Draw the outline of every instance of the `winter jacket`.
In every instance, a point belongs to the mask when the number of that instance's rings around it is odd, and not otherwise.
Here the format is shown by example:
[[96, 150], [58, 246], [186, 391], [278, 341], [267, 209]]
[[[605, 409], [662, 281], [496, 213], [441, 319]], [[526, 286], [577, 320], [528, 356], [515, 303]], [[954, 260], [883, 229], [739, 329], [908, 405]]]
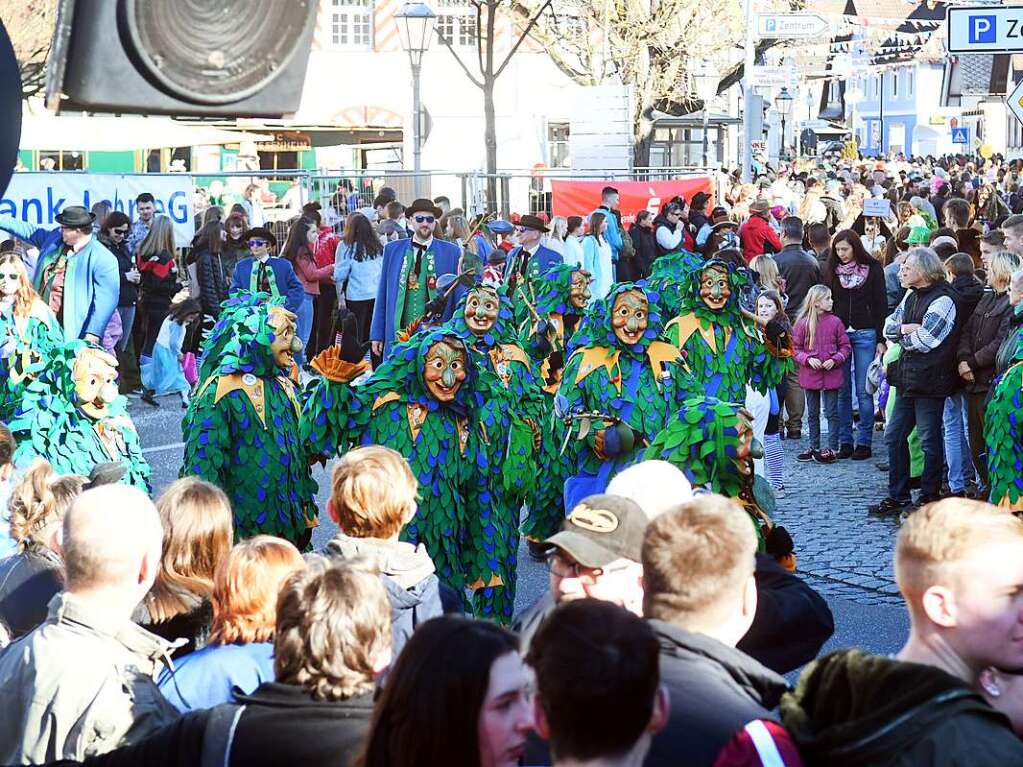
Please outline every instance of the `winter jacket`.
[[[803, 390], [836, 390], [842, 387], [844, 375], [843, 367], [851, 355], [851, 343], [840, 318], [833, 314], [822, 312], [818, 317], [812, 347], [809, 342], [809, 335], [806, 318], [799, 320], [793, 330], [794, 357], [798, 365], [798, 383]], [[812, 368], [808, 362], [812, 357], [824, 362], [830, 359], [836, 364], [829, 370]]]
[[320, 267], [305, 249], [299, 252], [294, 261], [294, 269], [307, 295], [318, 296], [320, 292], [320, 283], [325, 280], [331, 282], [335, 264], [331, 263]]
[[629, 231], [635, 250], [634, 260], [636, 270], [642, 279], [646, 279], [650, 275], [653, 262], [658, 254], [657, 245], [653, 229], [633, 224]]
[[788, 295], [787, 313], [793, 317], [798, 313], [810, 288], [821, 282], [821, 273], [816, 257], [803, 250], [799, 244], [786, 246], [773, 257], [778, 267], [780, 276], [785, 282], [785, 291]]
[[120, 279], [118, 307], [133, 307], [138, 301], [138, 285], [127, 280], [125, 274], [135, 268], [135, 262], [128, 248], [126, 239], [122, 239], [120, 243], [115, 243], [110, 239], [101, 234], [96, 236], [100, 243], [114, 255], [117, 261]]
[[177, 644], [170, 656], [176, 659], [206, 646], [212, 627], [213, 613], [210, 601], [190, 592], [178, 591], [188, 607], [187, 610], [161, 622], [153, 622], [146, 601], [142, 602], [132, 616], [134, 621], [147, 630], [169, 642]]
[[1001, 342], [996, 354], [994, 378], [1001, 376], [1016, 359], [1020, 343], [1020, 335], [1023, 331], [1023, 304], [1015, 308], [1011, 307], [1008, 315], [1003, 322], [1000, 332]]
[[743, 256], [747, 263], [759, 255], [776, 253], [782, 250], [782, 245], [778, 235], [767, 220], [759, 215], [753, 215], [739, 227], [739, 235]]
[[987, 705], [980, 696], [960, 680], [935, 667], [866, 654], [856, 648], [830, 653], [804, 669], [795, 692], [785, 695], [780, 706], [783, 724], [796, 742], [806, 767], [962, 767], [990, 767], [1023, 764], [1023, 744], [1014, 733], [1005, 717]]
[[1007, 292], [997, 293], [992, 291], [985, 293], [960, 334], [956, 355], [957, 363], [967, 362], [974, 377], [974, 382], [965, 384], [966, 392], [980, 394], [988, 392], [995, 370], [995, 358], [1002, 340], [1001, 333], [1011, 312]]
[[140, 284], [143, 302], [149, 307], [164, 306], [169, 307], [172, 299], [179, 289], [177, 278], [178, 274], [177, 265], [174, 258], [174, 254], [168, 251], [161, 251], [160, 253], [147, 257], [138, 256], [138, 266], [141, 273], [141, 279]]
[[62, 759], [79, 759], [136, 742], [175, 720], [179, 715], [159, 691], [152, 677], [166, 653], [167, 643], [126, 620], [118, 622], [94, 614], [72, 594], [62, 593], [51, 601], [47, 620], [38, 628], [5, 648], [0, 659], [0, 764], [42, 763]]
[[668, 689], [670, 696], [670, 714], [666, 727], [655, 736], [645, 763], [646, 767], [676, 766], [683, 762], [688, 767], [711, 766], [722, 749], [745, 724], [754, 719], [771, 719], [770, 713], [787, 689], [785, 679], [740, 651], [705, 635], [690, 632], [661, 620], [648, 620], [659, 641], [661, 681]]
[[356, 301], [375, 300], [378, 290], [383, 262], [382, 249], [372, 256], [361, 252], [361, 258], [356, 258], [357, 253], [362, 250], [362, 246], [346, 244], [343, 240], [337, 245], [333, 274], [334, 282], [340, 294], [343, 285], [346, 299]]
[[0, 621], [13, 640], [32, 631], [47, 619], [49, 601], [64, 588], [62, 559], [59, 555], [45, 546], [32, 542], [25, 549], [0, 560]]
[[981, 259], [980, 244], [981, 233], [971, 227], [956, 230], [955, 235], [958, 245], [959, 251], [970, 255], [973, 260], [975, 268], [982, 268], [983, 264]]
[[[885, 271], [877, 261], [872, 259], [869, 264], [867, 277], [863, 284], [853, 289], [843, 288], [837, 274], [827, 284], [833, 295], [833, 313], [840, 318], [845, 328], [851, 328], [855, 330], [874, 329], [877, 341], [883, 340], [883, 331], [884, 321], [889, 313]], [[899, 300], [903, 294], [900, 286]]]
[[358, 556], [367, 556], [376, 562], [388, 594], [392, 610], [392, 653], [396, 658], [417, 626], [429, 619], [440, 616], [443, 612], [434, 564], [422, 543], [416, 546], [406, 542], [369, 538], [352, 538], [339, 531], [324, 547], [321, 553], [327, 556], [349, 559]]
[[166, 667], [159, 676], [158, 685], [169, 702], [182, 712], [208, 708], [233, 701], [233, 689], [237, 688], [243, 694], [253, 693], [263, 682], [274, 682], [273, 643], [269, 641], [240, 644], [210, 645], [176, 659], [173, 670]]
[[892, 313], [901, 302], [905, 295], [906, 290], [901, 284], [899, 277], [900, 264], [894, 262], [884, 267], [884, 276], [887, 308], [886, 317]]
[[229, 273], [225, 267], [222, 254], [214, 254], [207, 250], [203, 250], [196, 253], [197, 272], [199, 287], [199, 296], [203, 312], [215, 318], [219, 316], [221, 309], [221, 305], [228, 297], [229, 289]]
[[972, 275], [956, 277], [951, 284], [956, 294], [957, 320], [957, 329], [962, 329], [967, 323], [984, 294], [984, 286]]

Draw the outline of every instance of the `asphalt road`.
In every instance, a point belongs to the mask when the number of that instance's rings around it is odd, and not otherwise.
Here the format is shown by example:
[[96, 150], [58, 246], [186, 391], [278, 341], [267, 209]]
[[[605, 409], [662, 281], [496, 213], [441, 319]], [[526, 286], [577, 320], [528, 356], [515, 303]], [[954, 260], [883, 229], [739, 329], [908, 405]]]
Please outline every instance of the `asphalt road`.
[[[799, 572], [826, 597], [835, 617], [836, 632], [824, 649], [858, 646], [875, 653], [892, 654], [902, 646], [908, 631], [908, 616], [895, 590], [891, 564], [897, 526], [891, 521], [867, 517], [866, 505], [884, 496], [886, 476], [873, 465], [883, 456], [876, 452], [874, 460], [861, 462], [844, 461], [829, 466], [797, 463], [794, 456], [804, 447], [803, 443], [786, 440], [785, 497], [780, 500], [776, 519], [788, 528], [796, 543]], [[183, 450], [180, 422], [183, 411], [177, 396], [161, 398], [159, 409], [133, 399], [130, 409], [151, 467], [153, 491], [157, 494], [178, 476]], [[516, 608], [522, 611], [547, 590], [546, 567], [529, 559], [524, 547], [521, 551]], [[324, 512], [312, 539], [316, 549], [332, 537], [335, 527]], [[317, 466], [313, 472], [320, 488], [316, 501], [322, 510], [329, 494], [328, 472]]]

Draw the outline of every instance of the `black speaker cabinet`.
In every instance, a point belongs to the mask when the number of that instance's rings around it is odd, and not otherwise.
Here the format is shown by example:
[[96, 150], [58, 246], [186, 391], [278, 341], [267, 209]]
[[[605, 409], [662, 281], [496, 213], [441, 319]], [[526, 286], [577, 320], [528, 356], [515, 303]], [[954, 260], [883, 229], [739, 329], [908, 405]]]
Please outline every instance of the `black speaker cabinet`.
[[10, 181], [16, 162], [21, 133], [22, 119], [22, 84], [20, 72], [11, 41], [2, 21], [0, 21], [0, 197], [2, 197]]
[[205, 116], [278, 117], [296, 112], [300, 101], [319, 0], [61, 0], [47, 75], [47, 100], [50, 107], [63, 111], [113, 112]]

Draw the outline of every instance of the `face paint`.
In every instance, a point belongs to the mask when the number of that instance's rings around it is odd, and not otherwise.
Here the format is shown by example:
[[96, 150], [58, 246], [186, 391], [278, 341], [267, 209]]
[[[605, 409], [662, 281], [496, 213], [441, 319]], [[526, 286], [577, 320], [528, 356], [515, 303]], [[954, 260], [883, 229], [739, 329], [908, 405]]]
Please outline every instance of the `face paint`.
[[591, 295], [588, 287], [591, 281], [591, 277], [589, 273], [584, 271], [577, 271], [572, 273], [569, 299], [571, 306], [577, 309], [584, 309], [590, 301]]
[[295, 315], [280, 307], [271, 308], [269, 325], [274, 329], [274, 339], [271, 344], [271, 350], [274, 361], [277, 367], [283, 370], [290, 370], [295, 363], [295, 356], [304, 346], [296, 334], [296, 320]]
[[720, 311], [726, 306], [731, 295], [731, 290], [727, 270], [717, 266], [713, 266], [706, 269], [702, 274], [700, 295], [706, 305], [713, 311]]
[[466, 376], [466, 362], [464, 352], [444, 342], [438, 342], [432, 346], [427, 353], [425, 361], [424, 379], [427, 390], [434, 398], [441, 402], [449, 402], [453, 400]]
[[644, 294], [639, 291], [630, 290], [616, 297], [612, 310], [612, 325], [616, 336], [624, 345], [632, 345], [637, 343], [641, 340], [648, 325], [648, 302]]
[[76, 401], [79, 408], [86, 416], [93, 420], [99, 420], [108, 414], [110, 406], [118, 396], [117, 380], [117, 360], [107, 353], [97, 349], [85, 349], [77, 355], [72, 372], [75, 388]]
[[499, 298], [493, 291], [477, 289], [469, 293], [465, 304], [464, 317], [469, 330], [475, 335], [481, 336], [492, 329], [498, 318], [499, 304]]

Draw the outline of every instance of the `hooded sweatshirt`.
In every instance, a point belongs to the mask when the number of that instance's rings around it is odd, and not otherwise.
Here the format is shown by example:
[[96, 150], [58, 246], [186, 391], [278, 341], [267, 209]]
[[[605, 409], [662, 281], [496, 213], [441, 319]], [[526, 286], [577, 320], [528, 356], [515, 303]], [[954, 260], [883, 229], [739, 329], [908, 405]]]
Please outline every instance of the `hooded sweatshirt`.
[[410, 543], [373, 538], [351, 538], [340, 531], [324, 547], [322, 553], [327, 556], [349, 559], [359, 556], [367, 556], [375, 562], [380, 571], [392, 607], [393, 656], [397, 657], [414, 630], [420, 623], [442, 614], [439, 586], [434, 564], [423, 544], [414, 545]]
[[854, 649], [831, 652], [806, 668], [799, 680], [796, 690], [781, 699], [782, 721], [796, 743], [807, 767], [890, 767], [971, 765], [977, 767], [1023, 764], [1023, 743], [1015, 736], [1007, 719], [960, 680], [935, 667], [899, 661]]

